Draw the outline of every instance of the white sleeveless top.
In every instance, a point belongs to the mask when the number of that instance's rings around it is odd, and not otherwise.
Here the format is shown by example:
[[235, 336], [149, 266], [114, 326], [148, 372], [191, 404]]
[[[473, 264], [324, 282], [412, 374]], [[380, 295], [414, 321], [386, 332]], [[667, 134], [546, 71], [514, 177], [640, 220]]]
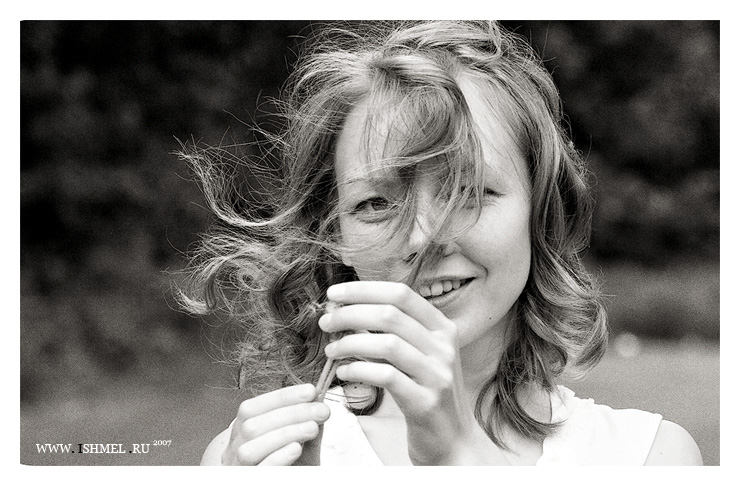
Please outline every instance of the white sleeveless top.
[[[543, 453], [535, 465], [586, 465], [590, 466], [609, 465], [637, 466], [644, 465], [662, 419], [661, 415], [632, 409], [616, 410], [607, 406], [595, 404], [593, 400], [576, 398], [574, 392], [560, 385], [551, 395], [552, 421], [563, 424], [543, 441]], [[325, 401], [331, 410], [331, 416], [324, 426], [321, 453], [321, 466], [383, 466], [381, 461], [371, 446], [360, 425], [357, 417], [346, 408], [341, 387], [328, 392]]]

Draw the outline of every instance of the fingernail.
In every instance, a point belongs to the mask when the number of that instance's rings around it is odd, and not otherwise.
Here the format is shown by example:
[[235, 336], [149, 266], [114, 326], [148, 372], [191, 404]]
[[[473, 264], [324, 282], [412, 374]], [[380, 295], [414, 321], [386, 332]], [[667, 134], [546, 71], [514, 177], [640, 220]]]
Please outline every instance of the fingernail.
[[329, 408], [325, 404], [321, 403], [314, 403], [312, 407], [312, 411], [315, 417], [319, 420], [325, 420], [329, 417], [330, 413]]
[[331, 319], [331, 313], [327, 313], [325, 314], [324, 314], [319, 318], [318, 323], [319, 327], [323, 330], [326, 330], [326, 326], [330, 325]]
[[340, 365], [339, 367], [338, 365], [336, 372], [336, 376], [341, 379], [346, 377], [344, 376], [347, 368], [347, 365]]
[[329, 343], [325, 348], [325, 353], [328, 357], [331, 354], [333, 354], [337, 346], [336, 343], [332, 342], [333, 343]]
[[298, 390], [298, 394], [299, 398], [307, 400], [313, 398], [316, 392], [314, 385], [309, 383], [309, 384], [301, 384]]
[[308, 422], [306, 422], [300, 425], [301, 432], [307, 435], [310, 435], [316, 433], [317, 429], [318, 428], [316, 423], [312, 421]]
[[338, 284], [332, 286], [327, 289], [327, 298], [331, 300], [339, 300], [343, 297], [345, 293], [345, 289], [343, 285]]

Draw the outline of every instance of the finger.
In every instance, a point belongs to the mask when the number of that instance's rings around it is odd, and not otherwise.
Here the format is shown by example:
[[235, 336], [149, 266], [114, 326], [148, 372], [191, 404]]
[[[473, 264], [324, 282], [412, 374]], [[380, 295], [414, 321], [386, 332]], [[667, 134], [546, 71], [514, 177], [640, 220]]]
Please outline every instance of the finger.
[[394, 334], [366, 334], [350, 334], [328, 345], [325, 349], [327, 357], [334, 359], [349, 358], [355, 358], [375, 360], [382, 360], [396, 367], [404, 374], [409, 376], [423, 385], [433, 385], [437, 380], [436, 369], [438, 365], [434, 358], [429, 357], [407, 342]]
[[439, 309], [435, 307], [405, 284], [394, 282], [372, 281], [352, 281], [331, 286], [327, 291], [327, 298], [333, 301], [344, 304], [391, 304], [430, 330], [449, 330], [452, 324]]
[[322, 315], [318, 322], [321, 329], [329, 334], [341, 331], [363, 331], [363, 330], [392, 333], [415, 346], [424, 353], [430, 354], [435, 352], [437, 348], [435, 339], [422, 324], [403, 312], [398, 308], [389, 304], [354, 304], [344, 306], [332, 312]]
[[290, 425], [267, 433], [242, 444], [237, 451], [237, 456], [240, 463], [246, 465], [256, 465], [266, 459], [266, 457], [293, 442], [303, 443], [316, 437], [319, 432], [319, 427], [316, 422], [310, 421], [297, 424]]
[[270, 454], [263, 460], [259, 464], [259, 466], [288, 466], [293, 464], [301, 455], [303, 450], [302, 445], [296, 442], [292, 442]]
[[241, 431], [244, 438], [248, 440], [261, 436], [271, 431], [276, 430], [289, 425], [312, 421], [319, 423], [323, 423], [329, 418], [330, 410], [326, 404], [318, 402], [309, 402], [284, 407], [269, 411], [261, 415], [248, 418], [241, 425]]
[[314, 385], [310, 384], [302, 384], [283, 388], [243, 401], [240, 406], [236, 418], [242, 421], [252, 417], [261, 415], [273, 410], [300, 403], [311, 402], [316, 396], [316, 390]]
[[421, 405], [423, 411], [430, 409], [429, 404], [430, 393], [427, 389], [406, 375], [390, 364], [373, 362], [356, 361], [348, 364], [339, 366], [337, 370], [337, 376], [344, 381], [359, 382], [369, 385], [383, 388], [391, 394], [405, 416], [418, 415]]

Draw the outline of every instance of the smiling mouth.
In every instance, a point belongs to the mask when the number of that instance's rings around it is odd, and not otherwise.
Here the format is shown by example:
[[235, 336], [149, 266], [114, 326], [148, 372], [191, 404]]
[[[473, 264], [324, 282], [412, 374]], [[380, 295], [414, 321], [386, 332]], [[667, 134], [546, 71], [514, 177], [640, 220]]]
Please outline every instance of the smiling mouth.
[[442, 296], [460, 288], [474, 279], [468, 278], [466, 279], [452, 279], [440, 280], [428, 285], [423, 285], [419, 287], [418, 292], [421, 296], [427, 299], [431, 299]]

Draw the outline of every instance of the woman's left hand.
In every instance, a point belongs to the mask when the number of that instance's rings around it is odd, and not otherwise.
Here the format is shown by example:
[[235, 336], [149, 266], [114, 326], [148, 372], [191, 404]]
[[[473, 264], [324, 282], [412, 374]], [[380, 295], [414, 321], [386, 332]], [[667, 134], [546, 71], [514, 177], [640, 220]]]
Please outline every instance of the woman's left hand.
[[358, 281], [335, 285], [328, 290], [326, 297], [344, 306], [320, 319], [319, 324], [325, 332], [354, 331], [377, 331], [373, 333], [351, 333], [326, 346], [326, 355], [333, 359], [358, 358], [370, 361], [353, 361], [338, 368], [337, 375], [342, 380], [359, 382], [384, 388], [391, 394], [406, 418], [409, 457], [415, 465], [502, 464], [506, 462], [501, 451], [488, 437], [475, 420], [472, 404], [464, 390], [457, 335], [457, 326], [429, 302], [404, 284], [389, 282]]

